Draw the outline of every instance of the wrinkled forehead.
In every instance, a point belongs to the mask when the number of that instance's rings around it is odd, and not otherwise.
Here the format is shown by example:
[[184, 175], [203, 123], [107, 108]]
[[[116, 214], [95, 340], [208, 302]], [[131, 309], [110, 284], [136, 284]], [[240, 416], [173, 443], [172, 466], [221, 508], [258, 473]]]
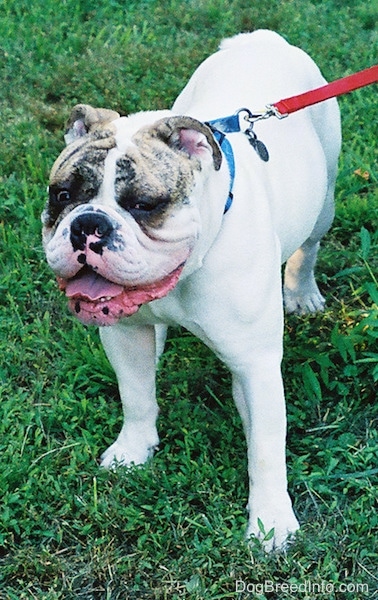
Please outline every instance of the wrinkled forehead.
[[157, 194], [170, 193], [179, 187], [180, 193], [187, 192], [189, 181], [192, 181], [192, 169], [187, 158], [174, 150], [154, 134], [153, 124], [156, 120], [156, 112], [151, 118], [151, 125], [146, 124], [146, 115], [144, 115], [143, 123], [139, 123], [137, 118], [121, 117], [112, 122], [110, 128], [89, 134], [67, 146], [55, 162], [51, 172], [50, 185], [59, 185], [69, 181], [92, 183], [97, 190], [105, 179], [113, 178], [117, 193], [122, 188], [131, 186], [140, 191], [154, 190]]
[[138, 119], [121, 117], [112, 122], [110, 129], [93, 132], [73, 142], [63, 151], [54, 164], [50, 178], [50, 186], [63, 187], [75, 192], [75, 200], [85, 197], [86, 201], [94, 198], [101, 190], [121, 204], [123, 195], [132, 194], [147, 198], [151, 196], [169, 197], [171, 201], [188, 198], [193, 187], [193, 169], [190, 160], [160, 139], [156, 134], [153, 124], [156, 120], [155, 114], [151, 125], [146, 124], [145, 114], [143, 123], [138, 123]]

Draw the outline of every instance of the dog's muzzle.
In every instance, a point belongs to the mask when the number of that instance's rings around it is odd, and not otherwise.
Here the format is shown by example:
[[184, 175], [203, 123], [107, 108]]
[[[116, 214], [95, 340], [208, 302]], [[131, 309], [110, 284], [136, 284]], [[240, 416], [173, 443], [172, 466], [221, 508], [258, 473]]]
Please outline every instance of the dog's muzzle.
[[122, 227], [116, 219], [99, 208], [89, 208], [74, 216], [69, 226], [68, 232], [73, 251], [72, 260], [77, 266], [77, 271], [73, 276], [66, 278], [58, 276], [59, 287], [66, 295], [69, 301], [69, 308], [83, 323], [102, 326], [113, 325], [121, 319], [135, 313], [142, 305], [165, 296], [177, 283], [184, 267], [185, 261], [181, 263], [169, 273], [163, 275], [155, 281], [148, 283], [136, 285], [132, 282], [128, 282], [126, 276], [124, 282], [119, 282], [119, 276], [115, 277], [110, 267], [115, 265], [123, 256], [126, 244], [121, 232]]

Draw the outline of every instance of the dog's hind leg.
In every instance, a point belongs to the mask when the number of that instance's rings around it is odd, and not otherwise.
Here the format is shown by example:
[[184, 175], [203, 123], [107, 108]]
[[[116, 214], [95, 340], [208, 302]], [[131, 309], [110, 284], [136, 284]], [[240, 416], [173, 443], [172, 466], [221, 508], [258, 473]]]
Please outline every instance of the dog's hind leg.
[[325, 192], [324, 204], [310, 236], [299, 249], [295, 251], [286, 264], [284, 282], [284, 302], [286, 312], [302, 314], [324, 310], [325, 301], [320, 292], [315, 280], [314, 271], [320, 240], [326, 234], [332, 223], [334, 215], [334, 194], [338, 165], [338, 159], [341, 143], [341, 135], [340, 116], [336, 100], [331, 100], [309, 109], [320, 142], [323, 149], [328, 182]]
[[314, 274], [314, 270], [319, 246], [319, 242], [313, 242], [309, 239], [289, 258], [286, 264], [284, 282], [284, 302], [286, 313], [293, 313], [304, 314], [323, 310], [325, 301], [318, 288]]
[[334, 215], [334, 184], [333, 180], [329, 187], [325, 203], [313, 230], [309, 238], [292, 255], [287, 261], [285, 269], [284, 280], [284, 290], [283, 290], [285, 310], [288, 313], [293, 313], [304, 314], [324, 310], [325, 300], [320, 292], [315, 279], [314, 271], [321, 238], [325, 235], [332, 223]]

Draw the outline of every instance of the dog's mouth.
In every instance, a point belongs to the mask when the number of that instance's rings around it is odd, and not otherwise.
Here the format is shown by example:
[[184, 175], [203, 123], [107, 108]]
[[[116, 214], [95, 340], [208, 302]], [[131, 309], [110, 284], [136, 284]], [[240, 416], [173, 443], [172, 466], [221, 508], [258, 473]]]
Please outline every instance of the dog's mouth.
[[107, 326], [115, 324], [122, 318], [134, 314], [142, 305], [165, 296], [176, 286], [184, 266], [183, 263], [167, 276], [153, 283], [142, 286], [128, 287], [112, 282], [88, 267], [81, 269], [77, 275], [70, 279], [57, 278], [60, 288], [66, 295], [69, 300], [68, 305], [72, 313], [83, 323], [87, 325]]

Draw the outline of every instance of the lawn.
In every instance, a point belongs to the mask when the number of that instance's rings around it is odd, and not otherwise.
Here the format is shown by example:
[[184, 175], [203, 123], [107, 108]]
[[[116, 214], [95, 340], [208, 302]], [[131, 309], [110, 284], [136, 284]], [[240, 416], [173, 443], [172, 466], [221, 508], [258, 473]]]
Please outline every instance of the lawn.
[[115, 109], [124, 114], [138, 110], [169, 107], [197, 65], [228, 35], [261, 27], [274, 29], [311, 54], [330, 81], [373, 65], [378, 57], [378, 0], [133, 0], [61, 0], [0, 0], [1, 129], [0, 144], [0, 341], [1, 454], [0, 461], [0, 599], [75, 600], [204, 599], [259, 599], [356, 600], [378, 597], [377, 457], [378, 301], [377, 86], [362, 89], [340, 99], [344, 138], [337, 189], [337, 209], [334, 225], [323, 244], [317, 275], [328, 305], [323, 315], [286, 318], [284, 371], [288, 409], [288, 460], [290, 489], [302, 528], [287, 554], [265, 555], [258, 543], [244, 543], [247, 491], [245, 446], [240, 423], [231, 398], [229, 374], [209, 351], [185, 331], [172, 330], [158, 380], [161, 446], [153, 461], [146, 467], [108, 472], [98, 469], [98, 456], [114, 439], [121, 427], [121, 409], [114, 375], [103, 353], [96, 329], [84, 327], [70, 316], [42, 252], [40, 215], [45, 201], [49, 169], [63, 145], [63, 127], [71, 106], [80, 101]]

